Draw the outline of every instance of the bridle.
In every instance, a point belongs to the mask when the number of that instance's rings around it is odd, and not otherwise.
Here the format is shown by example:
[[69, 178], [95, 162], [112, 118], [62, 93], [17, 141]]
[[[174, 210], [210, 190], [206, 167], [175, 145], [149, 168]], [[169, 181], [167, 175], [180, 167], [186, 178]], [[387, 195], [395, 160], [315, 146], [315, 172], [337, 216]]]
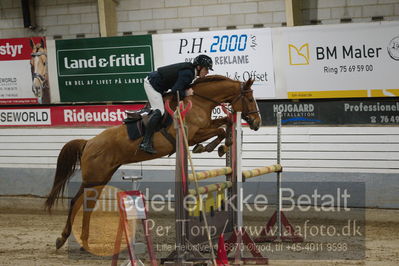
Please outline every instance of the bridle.
[[[257, 110], [255, 111], [250, 111], [248, 110], [248, 106], [249, 105], [245, 104], [245, 100], [244, 100], [247, 93], [249, 93], [253, 92], [253, 90], [249, 88], [245, 88], [245, 84], [242, 82], [240, 82], [240, 94], [235, 97], [231, 102], [231, 105], [240, 100], [243, 108], [242, 114], [242, 118], [249, 123], [252, 123], [254, 119], [250, 119], [249, 115], [252, 114], [260, 113], [260, 112], [257, 105]], [[207, 100], [214, 103], [218, 106], [221, 106], [223, 102], [218, 102], [208, 97], [194, 93], [193, 95]], [[235, 113], [235, 111], [231, 108], [226, 107], [231, 113]]]
[[234, 98], [231, 102], [231, 104], [232, 106], [235, 102], [240, 100], [241, 98], [241, 104], [243, 108], [242, 114], [242, 118], [246, 121], [251, 124], [252, 123], [254, 119], [252, 119], [248, 116], [251, 114], [261, 113], [260, 112], [256, 103], [256, 111], [249, 111], [248, 109], [248, 105], [244, 103], [246, 102], [243, 100], [247, 97], [244, 96], [248, 93], [252, 93], [254, 91], [250, 88], [245, 88], [244, 84], [245, 83], [241, 82], [240, 87], [240, 94]]

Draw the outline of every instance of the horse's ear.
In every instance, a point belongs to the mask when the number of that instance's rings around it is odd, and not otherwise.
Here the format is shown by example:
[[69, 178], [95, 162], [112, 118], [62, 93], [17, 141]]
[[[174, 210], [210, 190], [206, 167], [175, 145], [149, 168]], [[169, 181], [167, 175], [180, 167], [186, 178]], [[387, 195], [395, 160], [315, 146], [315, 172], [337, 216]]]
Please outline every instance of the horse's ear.
[[251, 88], [252, 84], [254, 83], [254, 79], [251, 79], [251, 78], [247, 80], [245, 84], [246, 89], [247, 88]]
[[45, 48], [45, 43], [44, 38], [41, 38], [41, 47], [44, 48]]
[[30, 39], [30, 45], [33, 50], [35, 47], [35, 45], [32, 39]]

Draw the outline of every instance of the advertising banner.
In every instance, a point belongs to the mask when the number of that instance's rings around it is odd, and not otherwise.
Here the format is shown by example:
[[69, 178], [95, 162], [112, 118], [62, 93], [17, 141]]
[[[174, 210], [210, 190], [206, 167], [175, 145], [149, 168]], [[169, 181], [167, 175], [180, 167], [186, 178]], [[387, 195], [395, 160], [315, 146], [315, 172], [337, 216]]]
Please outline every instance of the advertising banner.
[[209, 75], [216, 74], [226, 76], [232, 79], [243, 81], [252, 78], [255, 82], [252, 87], [256, 98], [273, 98], [275, 94], [273, 62], [271, 33], [271, 29], [247, 29], [243, 30], [220, 31], [202, 32], [197, 32], [174, 34], [153, 35], [155, 65], [157, 67], [180, 62], [191, 62], [194, 58], [200, 54], [205, 54], [211, 57], [214, 63], [214, 72], [210, 71]]
[[143, 85], [143, 81], [147, 74], [153, 70], [153, 56], [151, 35], [144, 35], [140, 36], [133, 36], [64, 40], [56, 40], [56, 47], [58, 80], [61, 102], [88, 102], [145, 100], [146, 98]]
[[259, 108], [261, 112], [263, 126], [272, 126], [276, 125], [276, 120], [277, 112], [282, 112], [282, 124], [287, 125], [375, 125], [386, 126], [395, 125], [399, 125], [399, 100], [383, 100], [338, 100], [334, 101], [328, 100], [305, 100], [298, 102], [294, 102], [289, 100], [281, 101], [267, 101], [259, 102]]
[[120, 125], [125, 117], [125, 110], [138, 110], [144, 107], [143, 103], [134, 105], [118, 105], [68, 106], [36, 107], [28, 108], [20, 107], [0, 109], [0, 127], [15, 126], [54, 126], [77, 127], [83, 126], [86, 127], [111, 126]]
[[365, 23], [338, 25], [294, 27], [280, 28], [273, 29], [273, 45], [276, 73], [276, 85], [279, 98], [290, 98], [294, 99], [309, 98], [339, 98], [362, 97], [382, 97], [399, 96], [399, 22], [386, 22], [382, 23]]
[[47, 61], [47, 50], [45, 37], [32, 37], [29, 38], [0, 39], [0, 104], [27, 104], [50, 103]]

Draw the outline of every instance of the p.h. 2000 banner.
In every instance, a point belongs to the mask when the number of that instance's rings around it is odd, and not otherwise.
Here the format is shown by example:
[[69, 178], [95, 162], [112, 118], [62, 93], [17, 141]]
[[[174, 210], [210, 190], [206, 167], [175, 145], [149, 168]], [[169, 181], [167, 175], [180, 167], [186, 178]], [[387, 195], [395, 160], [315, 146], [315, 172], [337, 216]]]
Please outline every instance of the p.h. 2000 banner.
[[151, 35], [143, 35], [141, 36], [132, 36], [67, 40], [57, 40], [56, 45], [58, 80], [61, 102], [87, 102], [120, 101], [145, 100], [146, 98], [143, 86], [143, 81], [146, 75], [153, 70], [153, 56]]
[[251, 78], [255, 80], [253, 87], [255, 97], [260, 98], [273, 98], [275, 95], [273, 62], [271, 33], [271, 29], [247, 29], [245, 30], [217, 31], [207, 32], [198, 32], [175, 34], [168, 34], [154, 35], [153, 38], [155, 65], [158, 67], [169, 64], [181, 62], [191, 62], [198, 54], [206, 54], [212, 58], [214, 63], [214, 71], [208, 74], [217, 74], [226, 76], [230, 78], [243, 81]]
[[347, 25], [312, 26], [306, 27], [284, 28], [273, 29], [273, 44], [276, 74], [276, 85], [279, 98], [285, 98], [287, 94], [289, 98], [325, 98], [380, 97], [399, 96], [399, 21], [398, 22], [370, 23]]

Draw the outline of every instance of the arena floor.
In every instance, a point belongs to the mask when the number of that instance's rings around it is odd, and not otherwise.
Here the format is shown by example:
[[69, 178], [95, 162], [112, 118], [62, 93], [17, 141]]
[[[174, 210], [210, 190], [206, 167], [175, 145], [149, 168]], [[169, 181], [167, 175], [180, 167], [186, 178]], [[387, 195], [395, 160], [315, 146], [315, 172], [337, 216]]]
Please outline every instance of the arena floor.
[[[112, 261], [80, 251], [78, 246], [67, 245], [56, 252], [55, 248], [55, 240], [60, 234], [66, 219], [66, 211], [59, 210], [50, 215], [39, 209], [19, 208], [12, 208], [12, 203], [1, 204], [0, 215], [0, 265], [109, 265]], [[399, 265], [399, 210], [366, 209], [365, 244], [365, 260], [318, 260], [316, 255], [305, 260], [293, 258], [290, 254], [287, 260], [275, 259], [270, 258], [269, 265], [382, 265]], [[91, 241], [104, 243], [101, 250], [92, 250], [97, 255], [106, 255], [112, 248], [115, 235], [112, 228], [116, 228], [118, 219], [115, 214], [100, 218], [93, 215], [93, 224], [91, 228]], [[173, 225], [173, 215], [163, 215], [151, 217], [160, 225]], [[159, 244], [168, 243], [173, 244], [174, 232], [165, 236], [154, 236], [154, 242]], [[74, 224], [73, 234], [78, 234], [80, 227], [80, 217], [76, 217], [79, 222]], [[293, 220], [294, 224], [302, 221], [305, 217], [297, 217]], [[158, 252], [156, 256], [161, 257], [165, 255]], [[260, 217], [253, 217], [254, 221]], [[1, 197], [0, 201], [5, 201]], [[262, 253], [267, 256], [267, 252]]]

